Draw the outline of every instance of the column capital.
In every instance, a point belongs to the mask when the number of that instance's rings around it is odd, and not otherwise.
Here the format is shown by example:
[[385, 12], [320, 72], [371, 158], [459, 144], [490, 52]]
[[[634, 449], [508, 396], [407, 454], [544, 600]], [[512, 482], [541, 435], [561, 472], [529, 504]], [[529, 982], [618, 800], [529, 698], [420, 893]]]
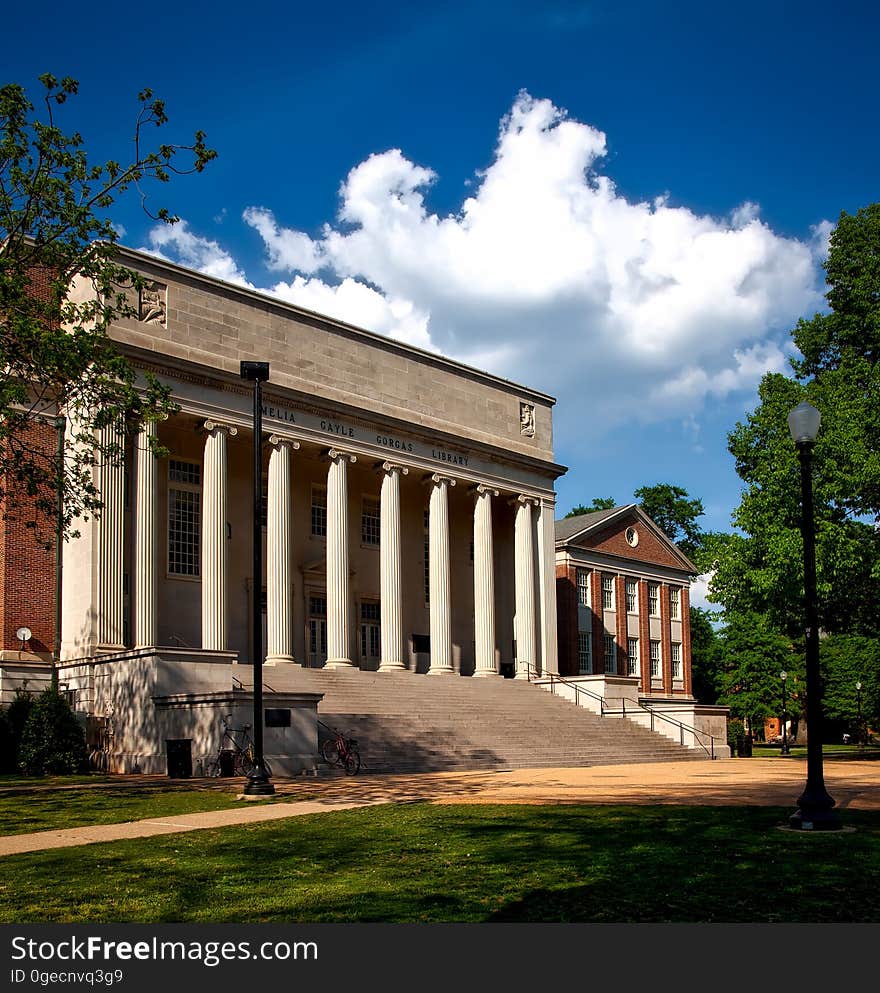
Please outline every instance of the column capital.
[[293, 450], [299, 450], [301, 446], [300, 442], [294, 439], [286, 437], [276, 434], [272, 434], [268, 439], [270, 444], [274, 447], [279, 447], [286, 446]]
[[352, 453], [333, 448], [327, 450], [327, 456], [331, 461], [346, 460], [353, 464], [357, 462], [357, 456]]
[[436, 485], [447, 485], [453, 488], [456, 484], [456, 480], [454, 478], [441, 474], [435, 473], [432, 474], [424, 480], [425, 483], [430, 482]]
[[525, 494], [519, 494], [510, 498], [509, 504], [513, 505], [526, 505], [526, 504], [537, 507], [540, 506], [540, 500], [536, 497]]
[[215, 431], [224, 431], [233, 437], [237, 435], [238, 429], [234, 425], [218, 422], [208, 419], [203, 422], [203, 429], [209, 433], [213, 433]]
[[384, 461], [376, 465], [376, 470], [386, 473], [398, 472], [404, 476], [409, 474], [409, 468], [401, 464], [388, 461]]
[[500, 494], [500, 490], [485, 484], [476, 484], [471, 487], [469, 491], [478, 495], [489, 494], [489, 495], [497, 498]]

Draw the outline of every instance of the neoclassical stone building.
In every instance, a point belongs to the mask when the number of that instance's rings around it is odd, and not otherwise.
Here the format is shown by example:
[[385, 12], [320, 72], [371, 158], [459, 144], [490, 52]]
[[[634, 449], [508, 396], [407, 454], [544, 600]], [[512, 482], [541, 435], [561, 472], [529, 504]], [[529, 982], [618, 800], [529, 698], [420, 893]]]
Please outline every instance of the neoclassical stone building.
[[[99, 466], [96, 480], [106, 506], [99, 518], [79, 524], [80, 536], [64, 546], [60, 678], [80, 711], [112, 715], [134, 766], [164, 772], [164, 739], [201, 737], [233, 703], [231, 693], [252, 660], [252, 610], [258, 600], [263, 617], [268, 685], [273, 667], [339, 668], [482, 677], [556, 671], [557, 657], [553, 481], [566, 470], [552, 459], [552, 397], [446, 359], [134, 251], [120, 248], [120, 260], [147, 278], [136, 304], [139, 318], [119, 321], [110, 334], [139, 370], [152, 372], [170, 387], [178, 412], [129, 440], [125, 465]], [[242, 359], [270, 362], [270, 379], [263, 386], [264, 576], [252, 576], [252, 454], [253, 386], [239, 375]], [[295, 733], [298, 708], [314, 710], [314, 694], [289, 691], [282, 703], [294, 710], [293, 730], [268, 733], [268, 753], [305, 751], [307, 744], [280, 740]], [[148, 432], [156, 433], [168, 456], [153, 456]]]

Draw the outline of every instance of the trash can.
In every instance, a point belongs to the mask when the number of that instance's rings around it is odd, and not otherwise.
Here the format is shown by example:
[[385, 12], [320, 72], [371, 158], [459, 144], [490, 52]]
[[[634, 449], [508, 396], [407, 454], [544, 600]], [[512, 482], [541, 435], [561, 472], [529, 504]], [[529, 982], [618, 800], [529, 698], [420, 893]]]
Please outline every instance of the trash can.
[[752, 757], [752, 739], [750, 735], [738, 735], [736, 741], [736, 753], [738, 757]]
[[168, 778], [192, 778], [192, 739], [166, 739], [167, 772]]
[[220, 776], [228, 778], [235, 776], [235, 751], [232, 749], [223, 749], [220, 753]]

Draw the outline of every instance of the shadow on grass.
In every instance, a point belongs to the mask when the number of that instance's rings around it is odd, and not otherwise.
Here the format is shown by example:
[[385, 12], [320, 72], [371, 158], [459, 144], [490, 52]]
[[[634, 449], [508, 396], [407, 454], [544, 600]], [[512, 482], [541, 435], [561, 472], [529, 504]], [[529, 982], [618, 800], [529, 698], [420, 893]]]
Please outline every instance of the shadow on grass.
[[[264, 824], [40, 853], [10, 858], [0, 888], [0, 920], [10, 922], [56, 921], [373, 922], [435, 921], [720, 922], [880, 922], [880, 813], [849, 811], [844, 817], [857, 831], [843, 835], [806, 835], [775, 830], [791, 812], [784, 808], [576, 806], [440, 806], [409, 804], [341, 811]], [[13, 881], [27, 877], [27, 891]]]

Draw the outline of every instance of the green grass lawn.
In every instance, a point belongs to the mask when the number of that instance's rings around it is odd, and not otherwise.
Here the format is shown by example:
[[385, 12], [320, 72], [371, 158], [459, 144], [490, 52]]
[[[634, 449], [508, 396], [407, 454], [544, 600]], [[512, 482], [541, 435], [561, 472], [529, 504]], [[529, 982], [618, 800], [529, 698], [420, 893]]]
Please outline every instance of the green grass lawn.
[[791, 810], [723, 807], [433, 805], [416, 803], [338, 811], [262, 824], [4, 857], [0, 889], [0, 922], [15, 922], [535, 922], [880, 922], [880, 812], [843, 811], [850, 833], [808, 834], [778, 830]]
[[[823, 758], [830, 761], [849, 760], [880, 760], [880, 746], [873, 744], [864, 746], [860, 751], [856, 745], [826, 744], [823, 748]], [[781, 746], [777, 744], [753, 744], [752, 757], [780, 757]], [[791, 757], [806, 759], [807, 755], [807, 745], [789, 745]]]
[[[59, 781], [69, 788], [49, 790], [34, 789], [35, 781], [31, 780], [27, 786], [0, 792], [0, 836], [100, 824], [105, 824], [229, 808], [242, 803], [235, 797], [241, 786], [216, 789], [197, 789], [164, 785], [160, 788], [119, 783], [108, 783], [97, 786], [77, 786], [75, 777], [59, 777]], [[48, 781], [36, 781], [43, 787]], [[10, 785], [4, 781], [0, 785]]]

